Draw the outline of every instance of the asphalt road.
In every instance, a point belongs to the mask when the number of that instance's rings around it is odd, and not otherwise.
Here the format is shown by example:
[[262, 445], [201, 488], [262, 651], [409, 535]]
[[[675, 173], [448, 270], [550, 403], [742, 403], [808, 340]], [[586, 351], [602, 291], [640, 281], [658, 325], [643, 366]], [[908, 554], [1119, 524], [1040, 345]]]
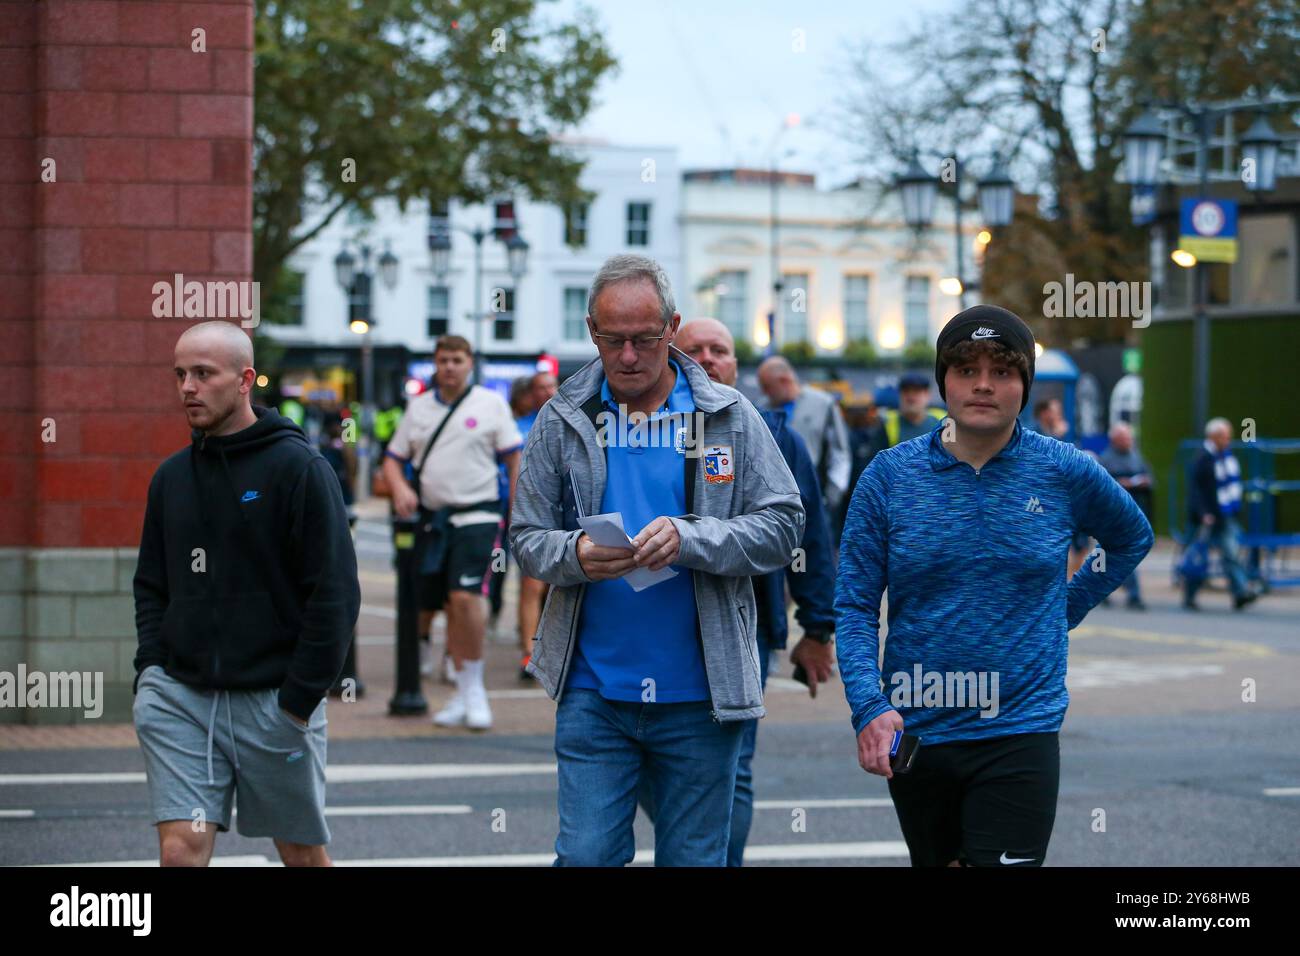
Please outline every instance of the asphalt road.
[[[1203, 613], [1183, 613], [1168, 582], [1168, 556], [1157, 553], [1143, 567], [1150, 612], [1099, 607], [1071, 637], [1070, 684], [1072, 702], [1062, 733], [1062, 782], [1048, 866], [1296, 865], [1300, 853], [1300, 595], [1272, 595], [1242, 614], [1232, 613], [1222, 592], [1202, 596]], [[391, 597], [382, 524], [365, 522], [359, 534], [366, 607], [361, 630], [365, 667], [376, 686], [366, 712], [331, 710], [329, 810], [335, 862], [393, 865], [548, 865], [557, 828], [551, 702], [513, 676], [518, 667], [508, 639], [489, 648], [490, 680], [499, 729], [487, 734], [433, 730], [424, 718], [399, 725], [383, 714], [383, 681], [391, 664]], [[841, 686], [833, 683], [813, 702], [789, 678], [786, 663], [769, 686], [769, 717], [762, 722], [755, 765], [758, 805], [749, 846], [751, 865], [907, 865], [907, 855], [884, 781], [858, 769]], [[135, 746], [94, 749], [0, 750], [0, 864], [153, 863], [157, 857], [141, 757]], [[261, 864], [277, 860], [269, 839], [245, 839], [232, 832], [218, 838], [216, 863]], [[638, 864], [652, 859], [653, 830], [637, 817]], [[446, 688], [426, 684], [433, 707]], [[1254, 701], [1243, 700], [1243, 685], [1253, 686]]]

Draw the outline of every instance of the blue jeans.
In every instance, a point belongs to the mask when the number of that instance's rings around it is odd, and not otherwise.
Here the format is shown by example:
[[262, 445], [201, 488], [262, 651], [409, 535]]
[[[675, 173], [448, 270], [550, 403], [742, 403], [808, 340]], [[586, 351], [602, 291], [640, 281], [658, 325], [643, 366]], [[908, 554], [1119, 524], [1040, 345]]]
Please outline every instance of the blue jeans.
[[[730, 839], [727, 854], [727, 867], [739, 867], [743, 865], [743, 856], [752, 822], [754, 797], [752, 761], [756, 748], [756, 739], [759, 720], [744, 721], [741, 748], [737, 764], [735, 792], [732, 808]], [[765, 690], [769, 667], [770, 647], [760, 633], [757, 644], [759, 657], [762, 685]]]
[[[1240, 526], [1234, 517], [1225, 515], [1222, 520], [1211, 526], [1207, 540], [1208, 546], [1219, 550], [1222, 556], [1223, 567], [1228, 579], [1231, 592], [1236, 598], [1246, 593], [1249, 589], [1246, 571], [1241, 561], [1239, 544]], [[1186, 578], [1185, 583], [1185, 599], [1191, 601], [1203, 583], [1203, 579]]]
[[1135, 603], [1141, 601], [1140, 586], [1137, 572], [1135, 569], [1124, 582], [1124, 586], [1127, 592], [1129, 601]]
[[606, 700], [595, 690], [568, 688], [557, 709], [555, 748], [558, 764], [558, 796], [560, 827], [556, 842], [557, 866], [620, 866], [631, 862], [635, 852], [633, 825], [639, 787], [644, 780], [655, 804], [655, 865], [660, 866], [722, 866], [726, 863], [737, 762], [744, 722], [717, 723], [710, 715], [710, 703], [635, 703]]

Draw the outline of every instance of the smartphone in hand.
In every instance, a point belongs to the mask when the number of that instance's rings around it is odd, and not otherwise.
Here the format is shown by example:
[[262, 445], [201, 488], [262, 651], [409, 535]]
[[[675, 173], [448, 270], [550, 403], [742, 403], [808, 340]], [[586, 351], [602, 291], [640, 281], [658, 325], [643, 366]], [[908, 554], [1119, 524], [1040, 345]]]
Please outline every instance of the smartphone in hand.
[[902, 731], [895, 731], [890, 750], [890, 762], [891, 770], [897, 774], [904, 774], [910, 771], [922, 738], [914, 735], [907, 734]]

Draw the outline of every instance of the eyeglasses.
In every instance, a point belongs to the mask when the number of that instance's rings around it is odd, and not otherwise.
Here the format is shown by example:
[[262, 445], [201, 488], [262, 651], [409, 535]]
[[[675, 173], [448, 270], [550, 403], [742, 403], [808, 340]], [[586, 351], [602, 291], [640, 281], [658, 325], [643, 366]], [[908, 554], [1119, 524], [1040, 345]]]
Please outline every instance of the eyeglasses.
[[666, 335], [668, 325], [666, 321], [661, 334], [652, 336], [648, 335], [630, 337], [613, 336], [592, 331], [593, 336], [596, 340], [598, 346], [615, 352], [621, 352], [627, 342], [631, 341], [636, 351], [641, 352], [647, 352], [656, 348]]

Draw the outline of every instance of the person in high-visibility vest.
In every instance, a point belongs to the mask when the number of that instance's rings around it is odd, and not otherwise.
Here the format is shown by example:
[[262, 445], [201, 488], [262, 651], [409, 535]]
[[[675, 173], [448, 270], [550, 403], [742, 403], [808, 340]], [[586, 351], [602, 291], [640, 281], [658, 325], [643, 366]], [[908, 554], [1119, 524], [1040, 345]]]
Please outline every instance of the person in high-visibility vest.
[[287, 418], [288, 418], [301, 428], [303, 427], [306, 415], [304, 406], [294, 398], [290, 397], [286, 397], [281, 403], [279, 407], [279, 412]]
[[402, 410], [400, 406], [394, 405], [393, 407], [375, 412], [373, 429], [375, 440], [385, 447], [399, 425], [402, 415]]
[[930, 378], [920, 373], [906, 373], [900, 380], [898, 388], [900, 408], [887, 410], [884, 419], [884, 425], [889, 447], [929, 433], [941, 421], [946, 417], [946, 411], [929, 407], [930, 397]]

